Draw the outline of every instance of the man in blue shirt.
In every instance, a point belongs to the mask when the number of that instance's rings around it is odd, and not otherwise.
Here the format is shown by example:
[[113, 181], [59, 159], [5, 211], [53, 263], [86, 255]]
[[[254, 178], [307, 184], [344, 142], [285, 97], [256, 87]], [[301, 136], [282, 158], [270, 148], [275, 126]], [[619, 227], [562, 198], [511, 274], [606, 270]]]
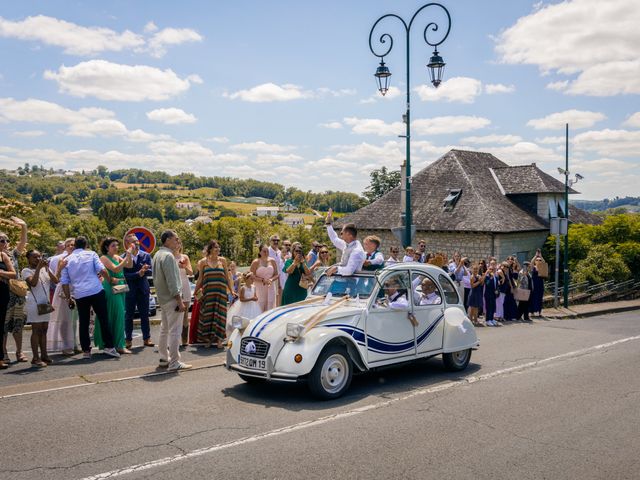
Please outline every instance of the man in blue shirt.
[[[87, 244], [87, 239], [81, 235], [75, 239], [75, 248], [71, 254], [61, 261], [64, 265], [60, 279], [65, 297], [71, 309], [78, 307], [79, 321], [79, 335], [84, 358], [91, 359], [91, 347], [89, 331], [90, 317], [90, 312], [92, 308], [96, 315], [105, 345], [104, 353], [113, 357], [121, 357], [114, 347], [112, 335], [108, 320], [106, 297], [99, 275], [105, 276], [111, 285], [111, 278], [105, 266], [101, 263], [97, 254], [90, 250], [86, 250]], [[71, 285], [73, 289], [73, 300], [71, 296]]]
[[152, 264], [150, 254], [144, 251], [139, 248], [139, 240], [135, 234], [129, 234], [125, 240], [125, 249], [133, 246], [132, 256], [133, 258], [133, 263], [132, 267], [123, 269], [126, 280], [130, 291], [126, 293], [125, 318], [125, 331], [126, 347], [131, 349], [132, 343], [133, 321], [136, 306], [137, 306], [141, 321], [141, 328], [145, 346], [153, 347], [154, 345], [150, 338], [149, 309], [149, 301], [150, 289], [148, 277], [152, 275]]

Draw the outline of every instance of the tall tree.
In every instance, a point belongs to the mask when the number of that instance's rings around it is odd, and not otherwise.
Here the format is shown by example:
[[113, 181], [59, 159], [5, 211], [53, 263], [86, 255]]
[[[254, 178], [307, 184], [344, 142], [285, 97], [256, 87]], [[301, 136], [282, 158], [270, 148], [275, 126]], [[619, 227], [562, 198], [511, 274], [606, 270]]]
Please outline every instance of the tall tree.
[[390, 171], [384, 166], [379, 169], [373, 170], [370, 174], [370, 183], [366, 190], [362, 194], [371, 202], [376, 200], [394, 188], [400, 185], [401, 177], [401, 171]]

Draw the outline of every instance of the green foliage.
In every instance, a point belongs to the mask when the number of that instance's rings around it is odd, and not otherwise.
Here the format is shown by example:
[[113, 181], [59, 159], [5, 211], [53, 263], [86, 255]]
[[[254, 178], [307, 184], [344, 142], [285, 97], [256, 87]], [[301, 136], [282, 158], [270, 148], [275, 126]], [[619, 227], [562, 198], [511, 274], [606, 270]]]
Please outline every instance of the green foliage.
[[621, 257], [630, 270], [634, 278], [640, 279], [640, 242], [634, 241], [622, 242], [614, 248]]
[[369, 202], [373, 202], [394, 188], [400, 185], [401, 179], [401, 171], [388, 171], [386, 167], [384, 166], [379, 169], [373, 170], [370, 174], [371, 181], [369, 185], [363, 194]]
[[81, 235], [87, 237], [90, 249], [99, 250], [100, 241], [110, 234], [111, 236], [112, 229], [108, 228], [106, 223], [102, 220], [93, 216], [88, 217], [76, 217], [68, 226], [65, 231], [64, 237], [76, 237]]
[[136, 217], [137, 210], [131, 203], [122, 201], [123, 202], [111, 202], [103, 204], [98, 211], [98, 218], [104, 221], [108, 229], [112, 230], [121, 222], [131, 217]]
[[590, 250], [586, 258], [577, 264], [573, 278], [576, 282], [588, 281], [592, 284], [596, 284], [611, 280], [618, 282], [625, 281], [631, 277], [631, 272], [625, 263], [621, 255], [615, 251], [613, 247], [609, 245], [594, 245]]

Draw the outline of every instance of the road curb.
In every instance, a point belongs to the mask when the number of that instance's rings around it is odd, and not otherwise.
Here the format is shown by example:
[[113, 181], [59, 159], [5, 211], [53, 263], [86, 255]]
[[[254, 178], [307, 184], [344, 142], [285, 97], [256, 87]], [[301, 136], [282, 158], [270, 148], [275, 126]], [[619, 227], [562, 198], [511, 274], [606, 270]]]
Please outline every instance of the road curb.
[[[8, 386], [0, 388], [0, 400], [34, 394], [51, 392], [95, 385], [147, 378], [159, 376], [178, 374], [183, 374], [204, 369], [220, 367], [224, 365], [224, 358], [217, 357], [214, 361], [208, 360], [195, 360], [191, 362], [193, 367], [189, 370], [173, 371], [161, 370], [153, 366], [147, 366], [115, 371], [92, 374], [84, 374], [46, 381]], [[150, 372], [149, 369], [155, 369]]]
[[578, 312], [574, 310], [561, 308], [563, 311], [556, 314], [543, 314], [542, 317], [551, 320], [575, 319], [592, 317], [594, 316], [610, 314], [627, 312], [629, 311], [640, 310], [640, 304], [632, 305], [614, 306], [601, 309], [596, 309], [582, 312]]

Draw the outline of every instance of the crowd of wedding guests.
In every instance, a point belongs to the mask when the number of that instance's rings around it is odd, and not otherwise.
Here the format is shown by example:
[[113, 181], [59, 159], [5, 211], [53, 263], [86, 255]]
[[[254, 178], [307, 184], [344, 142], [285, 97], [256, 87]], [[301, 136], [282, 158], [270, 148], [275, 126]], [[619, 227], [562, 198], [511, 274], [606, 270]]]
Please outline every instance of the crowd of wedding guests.
[[[155, 287], [161, 314], [158, 348], [161, 368], [180, 370], [191, 366], [180, 361], [180, 347], [191, 344], [222, 349], [230, 333], [231, 318], [236, 315], [252, 318], [275, 307], [304, 300], [314, 282], [322, 273], [348, 275], [360, 270], [370, 271], [401, 262], [431, 263], [444, 269], [457, 287], [472, 322], [477, 326], [500, 326], [504, 321], [530, 320], [530, 314], [540, 314], [542, 309], [544, 262], [539, 250], [532, 260], [519, 265], [515, 255], [500, 261], [493, 257], [473, 262], [456, 251], [450, 259], [442, 252], [428, 252], [426, 241], [420, 240], [415, 247], [400, 248], [392, 246], [386, 259], [382, 253], [381, 239], [368, 235], [360, 245], [355, 225], [347, 224], [337, 234], [333, 229], [331, 211], [327, 217], [327, 233], [336, 251], [315, 240], [306, 253], [301, 243], [271, 235], [268, 242], [259, 246], [258, 253], [245, 273], [239, 274], [236, 264], [220, 255], [221, 245], [213, 239], [207, 244], [194, 268], [176, 232], [168, 230], [161, 234], [159, 248], [153, 257], [142, 249], [135, 235], [126, 236], [123, 245], [114, 237], [103, 238], [95, 252], [83, 236], [58, 241], [56, 254], [48, 259], [36, 250], [27, 250], [27, 224], [14, 216], [10, 222], [21, 231], [19, 243], [12, 247], [7, 235], [0, 231], [0, 318], [3, 335], [0, 369], [8, 368], [7, 338], [13, 335], [17, 362], [29, 361], [22, 348], [24, 323], [31, 324], [32, 366], [42, 368], [52, 363], [49, 352], [57, 351], [65, 355], [92, 358], [92, 344], [107, 356], [118, 357], [131, 353], [135, 314], [139, 314], [144, 347], [153, 347], [149, 319], [150, 279]], [[19, 271], [18, 258], [25, 256], [27, 266]], [[331, 262], [334, 252], [338, 262]], [[192, 277], [196, 283], [192, 293]]]

